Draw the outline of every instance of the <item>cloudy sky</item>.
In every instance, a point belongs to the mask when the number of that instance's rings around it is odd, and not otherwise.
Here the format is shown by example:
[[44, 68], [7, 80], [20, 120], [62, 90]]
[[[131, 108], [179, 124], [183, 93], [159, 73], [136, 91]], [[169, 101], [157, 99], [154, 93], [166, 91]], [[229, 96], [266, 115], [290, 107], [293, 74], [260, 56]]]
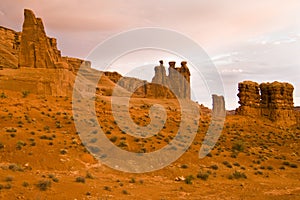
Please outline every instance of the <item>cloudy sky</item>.
[[[63, 54], [75, 57], [86, 58], [97, 45], [115, 34], [135, 28], [150, 27], [156, 27], [170, 29], [183, 34], [195, 41], [205, 50], [216, 66], [222, 78], [225, 90], [226, 105], [229, 110], [238, 106], [237, 101], [237, 82], [245, 80], [253, 80], [258, 82], [279, 80], [292, 83], [296, 89], [294, 93], [295, 104], [300, 106], [300, 11], [300, 0], [290, 0], [286, 1], [278, 0], [191, 0], [184, 1], [178, 0], [129, 0], [125, 1], [119, 0], [63, 0], [40, 1], [32, 0], [1, 0], [0, 9], [0, 25], [20, 31], [22, 26], [23, 18], [23, 9], [28, 8], [34, 11], [37, 16], [42, 18], [48, 35], [58, 39], [58, 45]], [[117, 61], [117, 65], [126, 68], [140, 62], [145, 63], [145, 58], [151, 57], [151, 53], [147, 52], [147, 56], [129, 56], [125, 59]], [[174, 57], [166, 55], [165, 60], [172, 59]], [[212, 103], [204, 101], [207, 106]], [[140, 57], [144, 57], [140, 60], [133, 60]], [[153, 55], [153, 60], [159, 59]]]

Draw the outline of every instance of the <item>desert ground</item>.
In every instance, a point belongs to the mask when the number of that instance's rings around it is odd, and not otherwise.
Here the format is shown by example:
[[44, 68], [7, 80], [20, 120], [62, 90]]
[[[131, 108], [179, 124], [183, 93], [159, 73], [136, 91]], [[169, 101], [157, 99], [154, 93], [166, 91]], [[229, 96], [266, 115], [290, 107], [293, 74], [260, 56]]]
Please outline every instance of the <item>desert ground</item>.
[[[235, 115], [227, 115], [222, 134], [212, 152], [203, 159], [199, 159], [198, 154], [204, 136], [210, 123], [210, 110], [204, 107], [200, 107], [201, 118], [198, 132], [190, 148], [175, 162], [163, 169], [152, 172], [139, 174], [122, 172], [111, 169], [97, 161], [83, 146], [74, 126], [72, 111], [72, 99], [68, 97], [58, 97], [46, 96], [10, 91], [1, 91], [0, 103], [1, 107], [0, 114], [1, 118], [0, 131], [0, 199], [7, 199], [300, 199], [299, 145], [300, 127], [294, 126], [289, 128], [277, 126], [269, 120]], [[110, 96], [99, 96], [96, 102], [99, 123], [105, 131], [107, 137], [115, 144], [128, 151], [137, 152], [141, 151], [148, 152], [154, 151], [164, 146], [173, 138], [176, 131], [180, 115], [175, 109], [169, 109], [167, 123], [160, 133], [147, 139], [136, 139], [121, 132], [116, 125], [110, 112], [102, 112], [110, 110]], [[143, 125], [147, 125], [149, 106], [158, 103], [166, 108], [177, 108], [177, 100], [162, 100], [139, 98], [131, 98], [130, 103], [130, 112], [133, 120]], [[185, 180], [175, 181], [176, 177], [184, 176]]]

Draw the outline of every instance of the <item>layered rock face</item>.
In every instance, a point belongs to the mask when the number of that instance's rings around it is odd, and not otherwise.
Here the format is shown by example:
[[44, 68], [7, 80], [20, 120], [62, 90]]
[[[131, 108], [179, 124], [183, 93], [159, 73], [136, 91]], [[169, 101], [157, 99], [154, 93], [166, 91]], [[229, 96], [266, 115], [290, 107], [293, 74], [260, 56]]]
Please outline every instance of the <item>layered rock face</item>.
[[[6, 69], [0, 75], [0, 89], [6, 89], [20, 91], [28, 90], [32, 93], [57, 96], [66, 96], [71, 95], [76, 75], [80, 67], [84, 67], [84, 73], [87, 79], [97, 80], [98, 78], [91, 67], [91, 63], [77, 58], [65, 57], [61, 56], [61, 52], [57, 47], [57, 42], [55, 38], [51, 38], [47, 36], [41, 19], [35, 17], [34, 13], [30, 10], [24, 9], [24, 17], [23, 30], [19, 33], [0, 26], [0, 69]], [[155, 75], [151, 83], [139, 79], [127, 77], [123, 77], [119, 74], [115, 72], [104, 72], [105, 77], [102, 81], [111, 85], [116, 83], [123, 88], [132, 93], [132, 97], [161, 98], [173, 98], [190, 99], [190, 73], [186, 62], [182, 62], [180, 67], [175, 67], [175, 62], [170, 62], [169, 73], [167, 77], [163, 61], [160, 61], [160, 65], [155, 68]], [[104, 93], [111, 94], [111, 88], [102, 87]], [[120, 93], [127, 93], [123, 91]]]
[[19, 67], [42, 68], [57, 68], [55, 64], [62, 61], [60, 52], [57, 48], [56, 38], [48, 38], [45, 32], [42, 20], [40, 18], [36, 18], [33, 12], [30, 10], [24, 9], [24, 20], [22, 32], [21, 37], [21, 42], [19, 54]]
[[213, 116], [220, 117], [224, 117], [226, 113], [225, 106], [225, 101], [223, 96], [219, 96], [214, 94], [212, 96], [213, 103], [213, 107], [212, 112]]
[[259, 85], [257, 83], [249, 81], [245, 81], [239, 84], [239, 95], [238, 93], [240, 107], [236, 110], [237, 114], [253, 116], [254, 117], [265, 117], [273, 121], [278, 123], [282, 123], [286, 125], [291, 125], [296, 124], [296, 118], [294, 109], [293, 96], [293, 91], [294, 89], [292, 85], [288, 83], [272, 82], [274, 83], [263, 83]]
[[20, 46], [21, 34], [10, 29], [3, 27], [0, 26], [0, 69], [7, 68], [17, 68], [18, 64], [18, 54]]
[[258, 116], [261, 114], [260, 107], [260, 101], [259, 84], [251, 81], [245, 81], [238, 84], [238, 88], [239, 92], [237, 96], [239, 97], [239, 102], [238, 102], [241, 106], [238, 108], [236, 112], [239, 114], [243, 115]]
[[29, 91], [33, 93], [44, 95], [63, 96], [71, 95], [76, 73], [81, 65], [87, 68], [91, 68], [91, 63], [80, 59], [61, 56], [61, 52], [57, 48], [57, 43], [56, 39], [47, 37], [41, 18], [36, 18], [32, 11], [25, 9], [24, 12], [24, 18], [23, 29], [21, 33], [2, 27], [0, 27], [0, 69], [5, 69], [5, 78], [0, 78], [1, 89], [6, 89], [18, 91]]
[[290, 121], [294, 122], [296, 121], [294, 108], [293, 97], [293, 91], [294, 89], [292, 85], [288, 83], [284, 83], [274, 82], [272, 83], [264, 83], [260, 84], [261, 96], [261, 108], [262, 116], [264, 116], [272, 120], [273, 121], [283, 121], [281, 122]]

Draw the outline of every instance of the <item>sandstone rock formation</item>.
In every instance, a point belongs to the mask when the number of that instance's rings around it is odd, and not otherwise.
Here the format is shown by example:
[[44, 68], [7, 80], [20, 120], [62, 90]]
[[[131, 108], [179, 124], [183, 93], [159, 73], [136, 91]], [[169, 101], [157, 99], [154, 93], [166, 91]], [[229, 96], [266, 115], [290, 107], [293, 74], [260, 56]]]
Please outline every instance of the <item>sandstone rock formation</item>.
[[155, 73], [151, 83], [146, 81], [135, 78], [127, 77], [123, 77], [116, 72], [104, 72], [104, 75], [120, 86], [133, 93], [133, 97], [155, 98], [166, 99], [172, 99], [177, 98], [186, 99], [190, 99], [190, 73], [185, 61], [181, 62], [181, 67], [175, 68], [175, 62], [169, 62], [170, 65], [169, 70], [169, 74], [167, 77], [165, 68], [161, 59], [159, 66], [154, 67]]
[[245, 81], [238, 84], [238, 88], [239, 92], [237, 96], [239, 97], [239, 102], [238, 102], [241, 106], [238, 108], [236, 112], [239, 114], [244, 115], [255, 116], [253, 117], [258, 116], [261, 114], [260, 107], [260, 101], [259, 84], [255, 82], [249, 81]]
[[36, 18], [33, 12], [30, 10], [24, 9], [24, 20], [22, 32], [21, 37], [21, 42], [19, 54], [19, 67], [42, 68], [57, 68], [55, 64], [62, 61], [60, 52], [57, 48], [56, 39], [47, 37], [44, 28], [42, 20], [40, 18]]
[[[0, 89], [7, 89], [19, 91], [27, 90], [33, 93], [45, 95], [62, 96], [66, 96], [71, 94], [76, 75], [80, 67], [84, 67], [87, 80], [97, 80], [96, 74], [91, 67], [91, 63], [81, 59], [61, 56], [61, 52], [57, 47], [57, 42], [55, 38], [49, 38], [46, 34], [42, 20], [40, 18], [36, 18], [32, 10], [24, 9], [24, 20], [22, 32], [19, 33], [0, 26], [0, 69], [5, 69], [0, 75]], [[180, 67], [175, 67], [175, 62], [170, 62], [169, 73], [168, 77], [162, 60], [160, 61], [160, 65], [155, 68], [155, 75], [151, 83], [136, 78], [124, 77], [115, 72], [104, 72], [104, 77], [101, 83], [117, 84], [126, 90], [133, 93], [132, 97], [161, 98], [175, 98], [190, 99], [190, 73], [186, 62], [182, 62]], [[111, 95], [113, 89], [101, 85], [101, 94]], [[123, 95], [126, 91], [121, 89]]]
[[264, 117], [269, 119], [277, 123], [288, 125], [292, 125], [296, 124], [296, 118], [294, 109], [293, 96], [293, 91], [294, 89], [292, 85], [288, 83], [272, 82], [274, 83], [263, 83], [259, 85], [257, 83], [249, 81], [245, 81], [239, 84], [239, 95], [238, 93], [240, 107], [236, 111], [237, 114], [243, 115], [247, 115], [255, 117]]
[[213, 103], [212, 115], [218, 117], [224, 117], [226, 113], [225, 107], [225, 103], [224, 98], [223, 96], [219, 96], [214, 94], [212, 95]]
[[187, 66], [185, 61], [181, 62], [181, 67], [175, 67], [175, 62], [173, 61], [169, 62], [169, 73], [167, 77], [166, 73], [165, 68], [163, 65], [163, 61], [160, 61], [160, 65], [155, 67], [155, 75], [152, 80], [152, 83], [158, 84], [165, 87], [170, 89], [177, 97], [178, 98], [186, 99], [190, 99], [191, 97], [190, 84], [190, 72]]
[[0, 26], [0, 68], [17, 68], [18, 64], [18, 55], [20, 44], [20, 33], [14, 31], [10, 29], [3, 27]]
[[91, 63], [77, 58], [63, 57], [62, 58], [61, 53], [57, 48], [57, 42], [55, 38], [50, 38], [46, 35], [42, 21], [40, 18], [36, 18], [32, 11], [25, 9], [24, 12], [24, 18], [23, 29], [21, 33], [2, 27], [0, 27], [0, 69], [5, 69], [5, 78], [0, 78], [0, 88], [21, 91], [26, 90], [36, 94], [61, 96], [71, 95], [76, 73], [80, 66], [91, 67]]
[[294, 109], [293, 96], [293, 91], [294, 89], [292, 85], [288, 83], [272, 82], [274, 83], [264, 83], [260, 84], [261, 96], [261, 108], [262, 116], [264, 116], [268, 118], [273, 121], [276, 121], [281, 122], [279, 121], [286, 122], [291, 121], [292, 124], [296, 121]]

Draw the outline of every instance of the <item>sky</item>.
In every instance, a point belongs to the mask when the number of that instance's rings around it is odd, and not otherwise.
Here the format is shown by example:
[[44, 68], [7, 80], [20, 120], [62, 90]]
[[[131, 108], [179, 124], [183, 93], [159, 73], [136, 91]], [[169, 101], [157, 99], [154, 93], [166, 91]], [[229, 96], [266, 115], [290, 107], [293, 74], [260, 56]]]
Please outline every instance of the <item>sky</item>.
[[[82, 58], [86, 58], [94, 50], [97, 45], [116, 34], [133, 29], [147, 27], [155, 27], [172, 30], [187, 36], [201, 46], [211, 59], [216, 67], [222, 79], [225, 92], [226, 109], [232, 109], [238, 107], [237, 84], [244, 80], [251, 80], [259, 82], [285, 81], [293, 84], [295, 88], [294, 95], [295, 106], [300, 106], [300, 81], [299, 77], [300, 71], [300, 0], [290, 0], [286, 1], [278, 0], [188, 0], [154, 0], [150, 1], [142, 0], [112, 0], [108, 1], [98, 0], [54, 0], [48, 1], [26, 0], [1, 0], [0, 9], [0, 25], [16, 30], [21, 31], [23, 19], [23, 8], [30, 8], [37, 16], [42, 18], [46, 29], [47, 35], [58, 39], [58, 46], [63, 55]], [[182, 61], [177, 56], [166, 53], [156, 52], [146, 52], [140, 51], [133, 55], [125, 55], [111, 65], [112, 69], [122, 72], [137, 66], [148, 66], [147, 71], [137, 70], [133, 75], [139, 74], [142, 78], [151, 80], [152, 73], [148, 73], [152, 63], [158, 63], [158, 59], [164, 59], [166, 63], [171, 60]], [[211, 108], [211, 102], [207, 92], [195, 95], [199, 103], [203, 103]], [[192, 84], [192, 87], [204, 87], [205, 84]], [[192, 75], [194, 82], [203, 82]]]

